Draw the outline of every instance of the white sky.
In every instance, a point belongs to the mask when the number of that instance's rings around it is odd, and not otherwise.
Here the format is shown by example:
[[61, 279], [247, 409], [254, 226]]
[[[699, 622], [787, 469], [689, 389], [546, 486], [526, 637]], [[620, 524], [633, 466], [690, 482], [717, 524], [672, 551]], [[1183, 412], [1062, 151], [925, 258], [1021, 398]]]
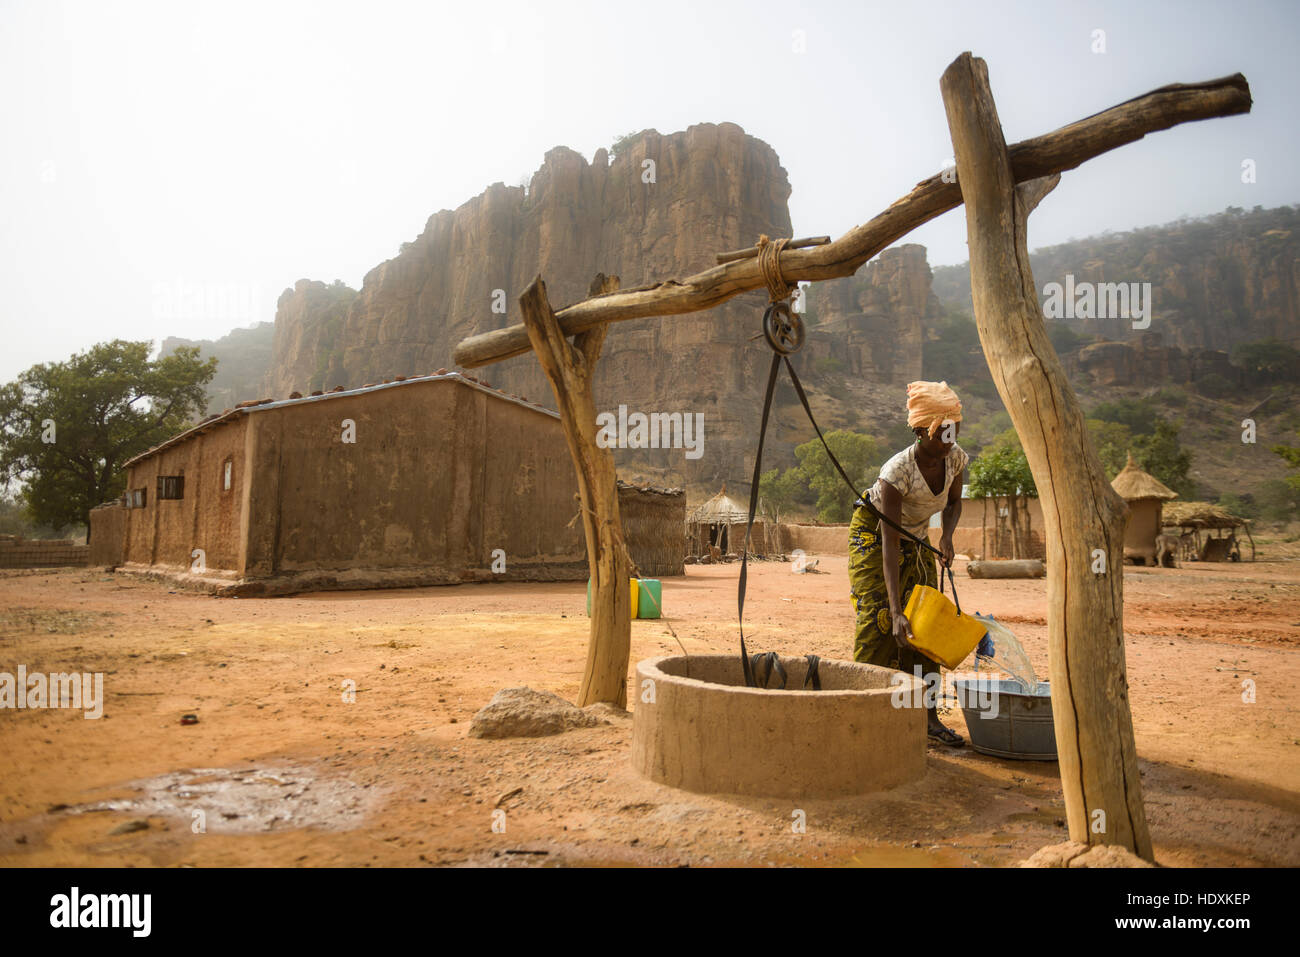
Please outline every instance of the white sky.
[[[733, 121], [775, 148], [789, 174], [795, 235], [837, 235], [874, 215], [947, 162], [952, 154], [937, 82], [945, 66], [964, 49], [986, 58], [1008, 143], [1037, 135], [1159, 86], [1244, 72], [1256, 101], [1252, 114], [1164, 131], [1071, 171], [1032, 219], [1031, 247], [1243, 206], [1297, 203], [1300, 3], [821, 2], [410, 2], [0, 2], [0, 297], [4, 337], [0, 381], [108, 338], [212, 337], [273, 316], [277, 295], [302, 276], [360, 286], [363, 274], [419, 234], [429, 214], [460, 205], [496, 180], [515, 185], [557, 144], [591, 155], [625, 132], [651, 127], [668, 134], [699, 122]], [[966, 260], [964, 216], [957, 209], [907, 238], [927, 245], [932, 265]], [[1241, 184], [1241, 159], [1257, 160], [1258, 183]], [[202, 288], [212, 301], [201, 309], [182, 298], [189, 288]], [[1093, 29], [1106, 30], [1106, 53], [1091, 53]], [[806, 53], [793, 53], [795, 30], [805, 31]]]

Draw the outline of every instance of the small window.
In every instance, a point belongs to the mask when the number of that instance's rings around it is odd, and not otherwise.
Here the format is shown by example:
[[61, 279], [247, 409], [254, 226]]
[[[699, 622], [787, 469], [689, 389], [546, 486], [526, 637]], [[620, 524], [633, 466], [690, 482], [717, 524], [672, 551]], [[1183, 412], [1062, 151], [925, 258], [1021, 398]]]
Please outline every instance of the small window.
[[146, 489], [142, 488], [138, 488], [128, 492], [128, 508], [144, 508], [146, 504]]
[[227, 459], [223, 465], [222, 487], [224, 491], [229, 491], [232, 486], [232, 477], [233, 465], [232, 460]]
[[159, 500], [183, 499], [184, 481], [184, 476], [157, 476], [157, 496]]

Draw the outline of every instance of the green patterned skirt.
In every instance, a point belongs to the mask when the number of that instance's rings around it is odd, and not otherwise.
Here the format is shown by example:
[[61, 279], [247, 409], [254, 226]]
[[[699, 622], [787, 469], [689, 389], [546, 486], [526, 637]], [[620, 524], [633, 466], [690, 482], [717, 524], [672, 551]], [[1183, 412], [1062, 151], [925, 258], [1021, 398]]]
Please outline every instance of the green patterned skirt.
[[[896, 669], [914, 675], [918, 665], [922, 675], [938, 672], [940, 666], [920, 652], [910, 648], [900, 648], [894, 640], [885, 579], [878, 519], [864, 507], [857, 507], [849, 531], [849, 575], [856, 616], [854, 661]], [[899, 586], [901, 603], [905, 608], [912, 589], [919, 583], [937, 587], [937, 568], [933, 554], [920, 548], [916, 543], [899, 536]]]

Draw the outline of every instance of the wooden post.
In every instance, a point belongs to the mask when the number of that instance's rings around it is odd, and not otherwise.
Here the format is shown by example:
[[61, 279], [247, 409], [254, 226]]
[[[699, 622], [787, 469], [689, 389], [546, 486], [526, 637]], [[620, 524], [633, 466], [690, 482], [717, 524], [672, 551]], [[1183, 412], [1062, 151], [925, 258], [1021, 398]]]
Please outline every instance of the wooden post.
[[1128, 700], [1122, 614], [1123, 525], [1127, 507], [1106, 480], [1077, 401], [1047, 335], [1029, 263], [1025, 230], [1028, 214], [1059, 180], [1059, 174], [1016, 187], [984, 62], [965, 52], [945, 70], [941, 85], [967, 220], [973, 302], [980, 338], [995, 383], [1022, 442], [1040, 494], [1046, 524], [1050, 669], [1056, 738], [1071, 841], [1093, 844], [1118, 844], [1151, 861], [1153, 854], [1145, 818]]
[[[605, 324], [577, 335], [570, 345], [550, 306], [544, 282], [538, 275], [519, 298], [529, 340], [553, 389], [569, 449], [575, 465], [591, 581], [591, 616], [587, 660], [577, 702], [580, 707], [603, 701], [627, 708], [627, 679], [630, 657], [630, 613], [629, 564], [622, 534], [618, 505], [615, 463], [611, 449], [598, 447], [595, 404], [591, 388], [596, 363], [608, 328]], [[618, 278], [600, 275], [592, 282], [591, 296], [618, 289]]]
[[980, 559], [985, 560], [989, 559], [987, 541], [988, 495], [983, 497], [982, 530], [982, 543]]

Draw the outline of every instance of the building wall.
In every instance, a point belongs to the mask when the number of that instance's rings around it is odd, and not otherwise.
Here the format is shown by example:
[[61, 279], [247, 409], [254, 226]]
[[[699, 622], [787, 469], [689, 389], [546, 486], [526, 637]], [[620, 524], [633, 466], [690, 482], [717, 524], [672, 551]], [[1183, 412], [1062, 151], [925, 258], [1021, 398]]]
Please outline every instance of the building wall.
[[1155, 555], [1155, 540], [1162, 530], [1161, 525], [1162, 503], [1155, 498], [1128, 502], [1129, 512], [1125, 528], [1124, 555], [1125, 559], [1138, 558], [1154, 561]]
[[129, 511], [118, 502], [96, 506], [90, 513], [90, 531], [89, 564], [93, 566], [117, 566], [125, 560], [125, 549]]
[[620, 483], [618, 490], [619, 510], [623, 533], [631, 559], [644, 577], [660, 578], [685, 574], [684, 559], [689, 547], [686, 531], [686, 513], [685, 494], [681, 491], [669, 492], [652, 489], [644, 489]]
[[[124, 563], [186, 571], [193, 566], [192, 550], [203, 549], [207, 573], [234, 577], [240, 571], [241, 513], [242, 483], [245, 477], [244, 456], [246, 418], [240, 417], [214, 426], [207, 431], [140, 461], [128, 470], [127, 493], [142, 487], [146, 494], [145, 508], [127, 510]], [[157, 476], [161, 476], [184, 476], [183, 496], [179, 499], [158, 500]], [[231, 489], [223, 490], [223, 467], [228, 458], [232, 464]]]
[[11, 536], [3, 536], [0, 540], [0, 568], [25, 568], [75, 566], [83, 566], [88, 563], [90, 546], [75, 543], [70, 540], [26, 540]]
[[[583, 579], [587, 572], [581, 526], [566, 527], [576, 511], [576, 480], [559, 421], [551, 416], [489, 395], [456, 380], [441, 379], [249, 412], [248, 457], [251, 463], [246, 505], [248, 534], [243, 561], [244, 577], [299, 576], [349, 572], [354, 586], [511, 579]], [[493, 550], [505, 551], [506, 574], [493, 574]], [[355, 442], [344, 442], [345, 419], [353, 422]]]

